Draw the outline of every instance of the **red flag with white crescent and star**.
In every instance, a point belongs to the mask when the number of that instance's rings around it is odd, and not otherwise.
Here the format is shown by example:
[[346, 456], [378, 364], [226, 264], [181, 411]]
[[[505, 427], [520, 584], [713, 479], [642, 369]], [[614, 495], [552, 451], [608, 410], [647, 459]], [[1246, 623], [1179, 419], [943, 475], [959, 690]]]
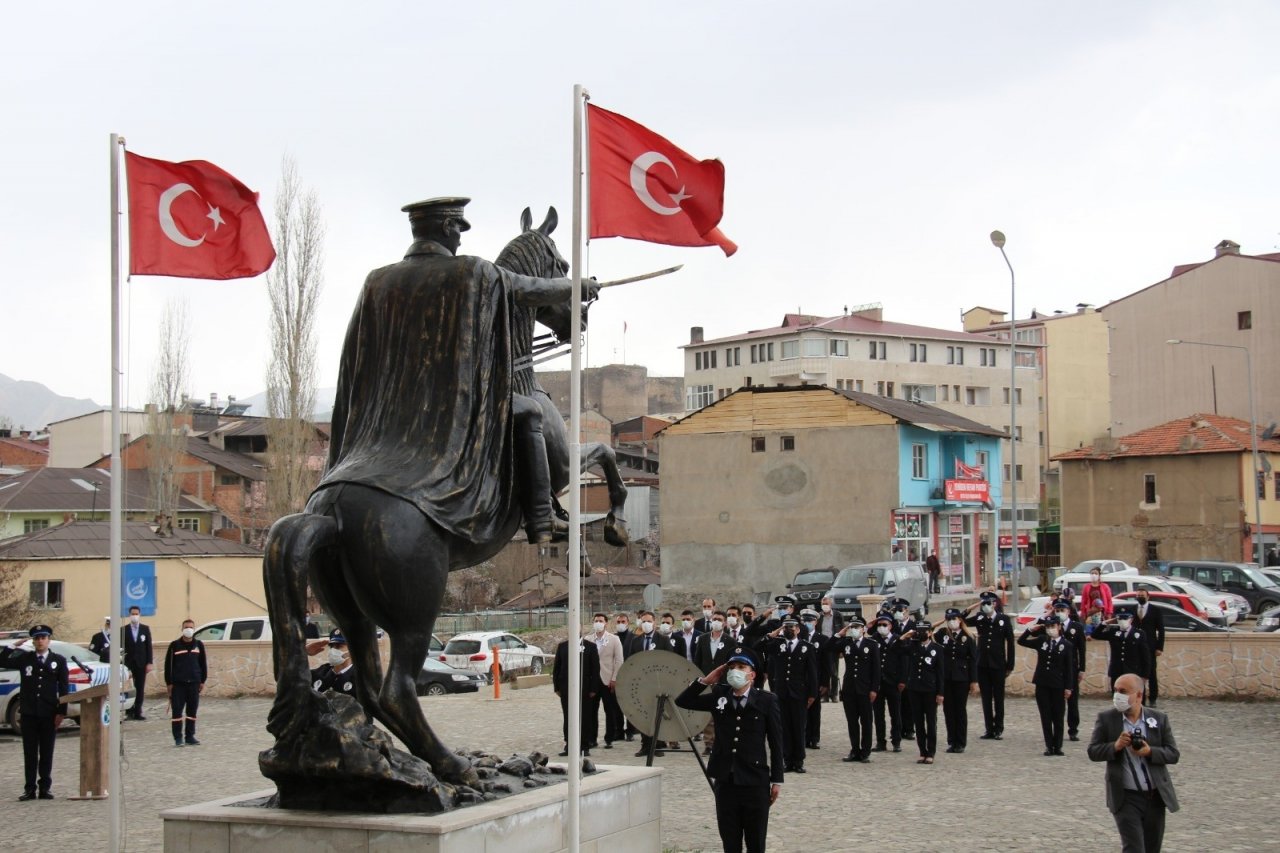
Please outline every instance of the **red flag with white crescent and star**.
[[212, 163], [198, 160], [173, 163], [125, 153], [129, 205], [130, 273], [136, 275], [155, 275], [222, 280], [255, 276], [269, 269], [275, 258], [275, 250], [257, 202], [258, 194]]
[[588, 122], [590, 215], [589, 238], [623, 237], [676, 246], [719, 246], [730, 257], [738, 247], [717, 228], [723, 214], [724, 166], [719, 160], [698, 160], [655, 133], [628, 118], [588, 104]]

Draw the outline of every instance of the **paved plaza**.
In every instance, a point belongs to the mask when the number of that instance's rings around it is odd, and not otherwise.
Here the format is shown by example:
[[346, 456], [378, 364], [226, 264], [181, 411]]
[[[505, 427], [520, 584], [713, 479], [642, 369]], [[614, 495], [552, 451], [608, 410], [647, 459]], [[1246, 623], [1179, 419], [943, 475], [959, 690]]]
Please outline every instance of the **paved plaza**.
[[[1114, 825], [1104, 803], [1102, 767], [1089, 761], [1084, 751], [1093, 717], [1108, 704], [1101, 699], [1083, 702], [1081, 743], [1067, 743], [1067, 757], [1044, 758], [1033, 701], [1012, 699], [1003, 742], [981, 741], [980, 705], [970, 702], [970, 746], [964, 755], [939, 754], [933, 767], [915, 765], [914, 742], [905, 742], [902, 754], [876, 753], [870, 766], [841, 763], [849, 747], [839, 705], [824, 704], [822, 749], [809, 752], [806, 775], [789, 775], [770, 822], [770, 851], [850, 851], [871, 848], [899, 851], [1118, 850]], [[1280, 755], [1280, 704], [1169, 700], [1160, 706], [1169, 714], [1183, 757], [1172, 773], [1183, 808], [1168, 820], [1166, 850], [1254, 851], [1280, 849], [1280, 821], [1274, 799]], [[270, 743], [264, 728], [269, 699], [252, 698], [202, 702], [198, 747], [173, 748], [163, 700], [148, 703], [148, 721], [124, 724], [126, 850], [162, 850], [160, 810], [269, 788], [257, 771], [256, 754]], [[105, 850], [108, 818], [106, 801], [69, 801], [77, 786], [78, 743], [73, 729], [58, 737], [53, 802], [15, 802], [22, 789], [21, 740], [0, 733], [0, 790], [6, 801], [0, 849]], [[548, 686], [518, 691], [505, 689], [500, 702], [478, 695], [423, 698], [429, 717], [448, 742], [497, 752], [541, 750], [553, 755], [561, 749], [559, 704]], [[664, 772], [662, 828], [664, 848], [671, 851], [719, 850], [711, 795], [688, 749], [657, 759]], [[599, 763], [638, 764], [638, 741], [592, 752]]]

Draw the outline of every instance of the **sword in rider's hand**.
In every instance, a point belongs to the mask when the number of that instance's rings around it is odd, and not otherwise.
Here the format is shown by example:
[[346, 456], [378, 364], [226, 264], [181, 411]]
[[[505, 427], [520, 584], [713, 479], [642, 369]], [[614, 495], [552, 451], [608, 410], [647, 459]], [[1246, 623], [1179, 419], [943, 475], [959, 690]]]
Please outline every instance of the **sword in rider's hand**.
[[682, 269], [684, 264], [680, 264], [675, 266], [660, 270], [619, 279], [597, 283], [600, 289], [646, 280], [674, 273]]

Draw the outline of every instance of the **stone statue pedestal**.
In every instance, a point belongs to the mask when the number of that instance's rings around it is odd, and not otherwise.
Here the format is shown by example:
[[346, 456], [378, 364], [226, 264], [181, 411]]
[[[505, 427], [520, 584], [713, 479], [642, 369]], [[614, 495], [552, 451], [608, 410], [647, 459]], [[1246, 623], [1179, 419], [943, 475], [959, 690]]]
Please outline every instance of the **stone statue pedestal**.
[[[522, 853], [559, 853], [568, 849], [566, 782], [436, 814], [366, 814], [289, 810], [252, 805], [274, 794], [274, 789], [163, 811], [165, 853], [221, 853], [261, 851], [272, 853], [314, 853], [318, 850], [414, 851], [418, 853], [476, 853], [480, 851], [518, 850]], [[580, 787], [580, 841], [583, 846], [618, 853], [651, 853], [662, 848], [660, 831], [661, 769], [629, 766], [601, 766], [598, 773], [582, 776]]]
[[880, 605], [887, 597], [876, 593], [856, 596], [861, 607], [862, 616], [869, 626], [874, 619], [875, 619], [879, 612]]

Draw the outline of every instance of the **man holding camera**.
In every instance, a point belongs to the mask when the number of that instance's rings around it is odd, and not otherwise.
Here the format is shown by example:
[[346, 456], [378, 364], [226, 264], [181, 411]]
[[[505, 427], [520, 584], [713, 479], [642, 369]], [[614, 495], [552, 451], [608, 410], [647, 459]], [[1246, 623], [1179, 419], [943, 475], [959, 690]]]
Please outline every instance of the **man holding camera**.
[[1129, 672], [1118, 677], [1114, 683], [1113, 708], [1099, 713], [1088, 749], [1090, 760], [1107, 762], [1106, 781], [1106, 800], [1119, 832], [1124, 853], [1157, 853], [1161, 849], [1167, 811], [1177, 811], [1179, 806], [1167, 766], [1178, 762], [1180, 754], [1167, 715], [1149, 707], [1143, 707], [1143, 679]]

